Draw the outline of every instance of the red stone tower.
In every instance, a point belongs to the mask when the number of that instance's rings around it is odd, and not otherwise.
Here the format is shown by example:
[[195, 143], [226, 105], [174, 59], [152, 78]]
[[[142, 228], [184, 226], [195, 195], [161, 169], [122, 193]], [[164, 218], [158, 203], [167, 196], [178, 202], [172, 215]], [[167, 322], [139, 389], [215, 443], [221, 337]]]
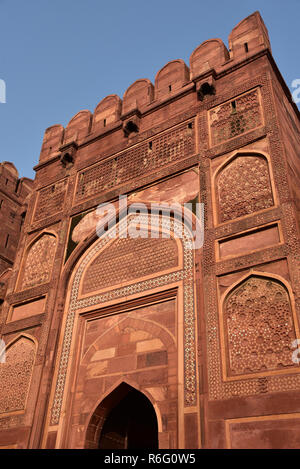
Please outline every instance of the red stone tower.
[[24, 178], [19, 179], [18, 171], [12, 163], [3, 161], [0, 165], [0, 306], [4, 298], [8, 278], [15, 258], [23, 221], [27, 208], [27, 199], [33, 188], [33, 181], [28, 178]]
[[[298, 447], [300, 443], [300, 374], [295, 341], [299, 336], [300, 277], [299, 262], [299, 113], [273, 59], [267, 30], [257, 11], [239, 23], [229, 35], [229, 51], [220, 39], [206, 40], [191, 53], [189, 68], [181, 59], [169, 62], [157, 73], [154, 85], [147, 79], [138, 80], [127, 89], [122, 100], [116, 95], [107, 96], [96, 107], [94, 113], [84, 110], [75, 115], [66, 128], [56, 125], [46, 129], [39, 162], [36, 168], [35, 189], [30, 201], [1, 316], [1, 335], [6, 345], [6, 362], [0, 365], [0, 441], [2, 447], [35, 448], [118, 448], [143, 446], [147, 443], [160, 448], [279, 448]], [[155, 237], [148, 237], [147, 214], [141, 214], [140, 236], [135, 239], [121, 235], [136, 221], [137, 214], [120, 212], [118, 202], [119, 195], [127, 195], [127, 201], [141, 204], [198, 202], [204, 204], [204, 245], [191, 250], [187, 230], [182, 237], [176, 236], [184, 229], [179, 218], [160, 211], [153, 218]], [[102, 202], [112, 202], [117, 216], [117, 236], [108, 231], [98, 238], [95, 228], [101, 217], [95, 208]]]

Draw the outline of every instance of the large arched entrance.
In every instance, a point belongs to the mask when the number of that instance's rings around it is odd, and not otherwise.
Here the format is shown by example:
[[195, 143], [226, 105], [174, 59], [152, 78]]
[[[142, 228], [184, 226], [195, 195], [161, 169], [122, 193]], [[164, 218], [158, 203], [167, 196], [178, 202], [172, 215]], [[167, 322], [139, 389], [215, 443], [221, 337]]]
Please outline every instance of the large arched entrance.
[[[128, 393], [110, 392], [121, 382], [129, 383], [147, 397], [154, 406], [158, 422], [159, 448], [198, 447], [200, 443], [198, 407], [197, 374], [197, 317], [195, 313], [194, 251], [192, 247], [190, 231], [179, 219], [159, 214], [149, 218], [149, 214], [137, 215], [143, 233], [149, 233], [150, 222], [154, 225], [156, 237], [142, 237], [135, 239], [121, 236], [138, 221], [136, 214], [129, 214], [118, 222], [118, 236], [112, 231], [93, 242], [92, 237], [74, 265], [70, 262], [67, 267], [73, 269], [66, 291], [66, 298], [62, 331], [52, 398], [49, 404], [49, 426], [48, 433], [57, 431], [56, 447], [98, 449], [103, 428], [108, 416]], [[126, 446], [141, 446], [146, 443], [131, 442], [127, 431]], [[192, 427], [194, 431], [187, 433], [193, 437], [186, 440], [186, 430]], [[122, 431], [118, 447], [125, 444]], [[129, 426], [138, 426], [137, 418]], [[110, 426], [114, 422], [112, 414]]]
[[[158, 449], [158, 427], [156, 414], [152, 404], [149, 400], [143, 393], [124, 383], [122, 383], [100, 403], [91, 418], [87, 433], [86, 447], [91, 447], [101, 449]], [[91, 440], [93, 440], [93, 444], [91, 446]]]
[[139, 448], [158, 449], [158, 436], [156, 415], [152, 405], [145, 395], [138, 391], [132, 388], [128, 393], [111, 411], [107, 417], [102, 430], [99, 441], [99, 449], [135, 449]]

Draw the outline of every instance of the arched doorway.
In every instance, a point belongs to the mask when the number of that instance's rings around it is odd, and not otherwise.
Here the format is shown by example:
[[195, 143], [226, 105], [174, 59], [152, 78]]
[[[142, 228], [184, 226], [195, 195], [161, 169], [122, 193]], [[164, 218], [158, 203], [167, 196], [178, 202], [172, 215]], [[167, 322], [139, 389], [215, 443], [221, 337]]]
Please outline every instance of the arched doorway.
[[[94, 444], [92, 447], [100, 449], [158, 449], [158, 427], [156, 414], [152, 404], [149, 400], [143, 393], [124, 383], [122, 383], [100, 403], [91, 418], [87, 434], [91, 435], [90, 429], [94, 428], [93, 435]], [[91, 448], [91, 437], [86, 445]]]
[[158, 436], [156, 415], [152, 405], [145, 395], [135, 389], [131, 388], [128, 393], [111, 411], [107, 417], [100, 435], [99, 444], [99, 449], [137, 449], [139, 448], [158, 449]]
[[[113, 405], [103, 405], [103, 395], [107, 396], [113, 383], [128, 382], [146, 395], [153, 404], [158, 422], [159, 448], [185, 447], [185, 425], [193, 421], [193, 447], [197, 447], [199, 438], [197, 375], [197, 320], [195, 298], [194, 266], [195, 251], [192, 247], [190, 232], [193, 228], [184, 225], [177, 215], [173, 218], [164, 214], [144, 214], [140, 215], [130, 214], [118, 221], [118, 237], [111, 231], [98, 239], [90, 237], [72, 258], [67, 261], [66, 269], [73, 271], [68, 281], [67, 270], [61, 280], [64, 286], [60, 291], [66, 298], [63, 315], [64, 321], [61, 333], [61, 347], [56, 362], [56, 379], [53, 383], [53, 396], [49, 405], [49, 428], [60, 427], [55, 447], [63, 447], [95, 449], [99, 447], [100, 436], [107, 416], [123, 398], [119, 397]], [[121, 236], [131, 226], [137, 226], [137, 220], [144, 230], [152, 221], [159, 237], [143, 238], [139, 250], [133, 240]], [[139, 251], [138, 259], [133, 270], [131, 259], [136, 259]], [[195, 227], [197, 222], [193, 219], [189, 223]], [[185, 419], [185, 408], [189, 415]], [[82, 353], [71, 352], [80, 349]], [[190, 409], [195, 409], [193, 416]]]

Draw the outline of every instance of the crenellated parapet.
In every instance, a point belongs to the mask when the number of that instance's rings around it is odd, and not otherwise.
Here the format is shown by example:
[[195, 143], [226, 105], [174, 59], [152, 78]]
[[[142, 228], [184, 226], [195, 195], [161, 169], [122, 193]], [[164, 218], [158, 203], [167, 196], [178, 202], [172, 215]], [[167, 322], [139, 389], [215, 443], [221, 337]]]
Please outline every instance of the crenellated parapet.
[[120, 120], [122, 105], [122, 100], [117, 95], [113, 94], [106, 97], [96, 106], [93, 117], [92, 128], [92, 132], [96, 133], [104, 130], [104, 128], [109, 126], [114, 123]]
[[229, 36], [229, 50], [219, 38], [207, 40], [194, 49], [190, 57], [190, 66], [188, 67], [182, 59], [173, 60], [169, 62], [156, 73], [154, 86], [149, 79], [139, 79], [129, 86], [125, 92], [122, 101], [119, 96], [113, 94], [102, 99], [95, 109], [93, 114], [88, 110], [79, 111], [69, 122], [65, 129], [60, 124], [49, 127], [45, 132], [40, 159], [40, 164], [59, 156], [56, 152], [61, 152], [61, 147], [73, 142], [79, 145], [87, 139], [112, 130], [122, 128], [124, 137], [139, 131], [139, 119], [146, 113], [191, 89], [196, 90], [199, 99], [202, 100], [205, 94], [214, 94], [215, 88], [215, 78], [219, 75], [240, 62], [266, 49], [271, 50], [268, 33], [259, 12], [255, 12], [235, 26]]
[[229, 47], [231, 59], [236, 60], [244, 59], [248, 54], [252, 54], [264, 49], [269, 49], [271, 53], [271, 47], [267, 29], [258, 11], [239, 22], [237, 26], [235, 26], [229, 36]]

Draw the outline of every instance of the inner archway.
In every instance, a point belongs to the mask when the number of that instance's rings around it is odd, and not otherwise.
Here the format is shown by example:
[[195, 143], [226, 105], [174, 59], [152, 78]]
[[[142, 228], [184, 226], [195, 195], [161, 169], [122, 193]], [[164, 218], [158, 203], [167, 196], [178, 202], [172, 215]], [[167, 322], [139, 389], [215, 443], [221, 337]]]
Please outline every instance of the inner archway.
[[[125, 383], [121, 383], [118, 387], [107, 396], [99, 405], [92, 416], [88, 430], [89, 438], [86, 447], [101, 449], [158, 449], [158, 426], [156, 414], [153, 406], [149, 399], [141, 392]], [[92, 439], [94, 442], [93, 446], [90, 444]]]
[[100, 435], [98, 449], [158, 449], [158, 434], [156, 414], [152, 405], [145, 395], [131, 387], [126, 396], [122, 398], [120, 402], [115, 406], [107, 416]]

